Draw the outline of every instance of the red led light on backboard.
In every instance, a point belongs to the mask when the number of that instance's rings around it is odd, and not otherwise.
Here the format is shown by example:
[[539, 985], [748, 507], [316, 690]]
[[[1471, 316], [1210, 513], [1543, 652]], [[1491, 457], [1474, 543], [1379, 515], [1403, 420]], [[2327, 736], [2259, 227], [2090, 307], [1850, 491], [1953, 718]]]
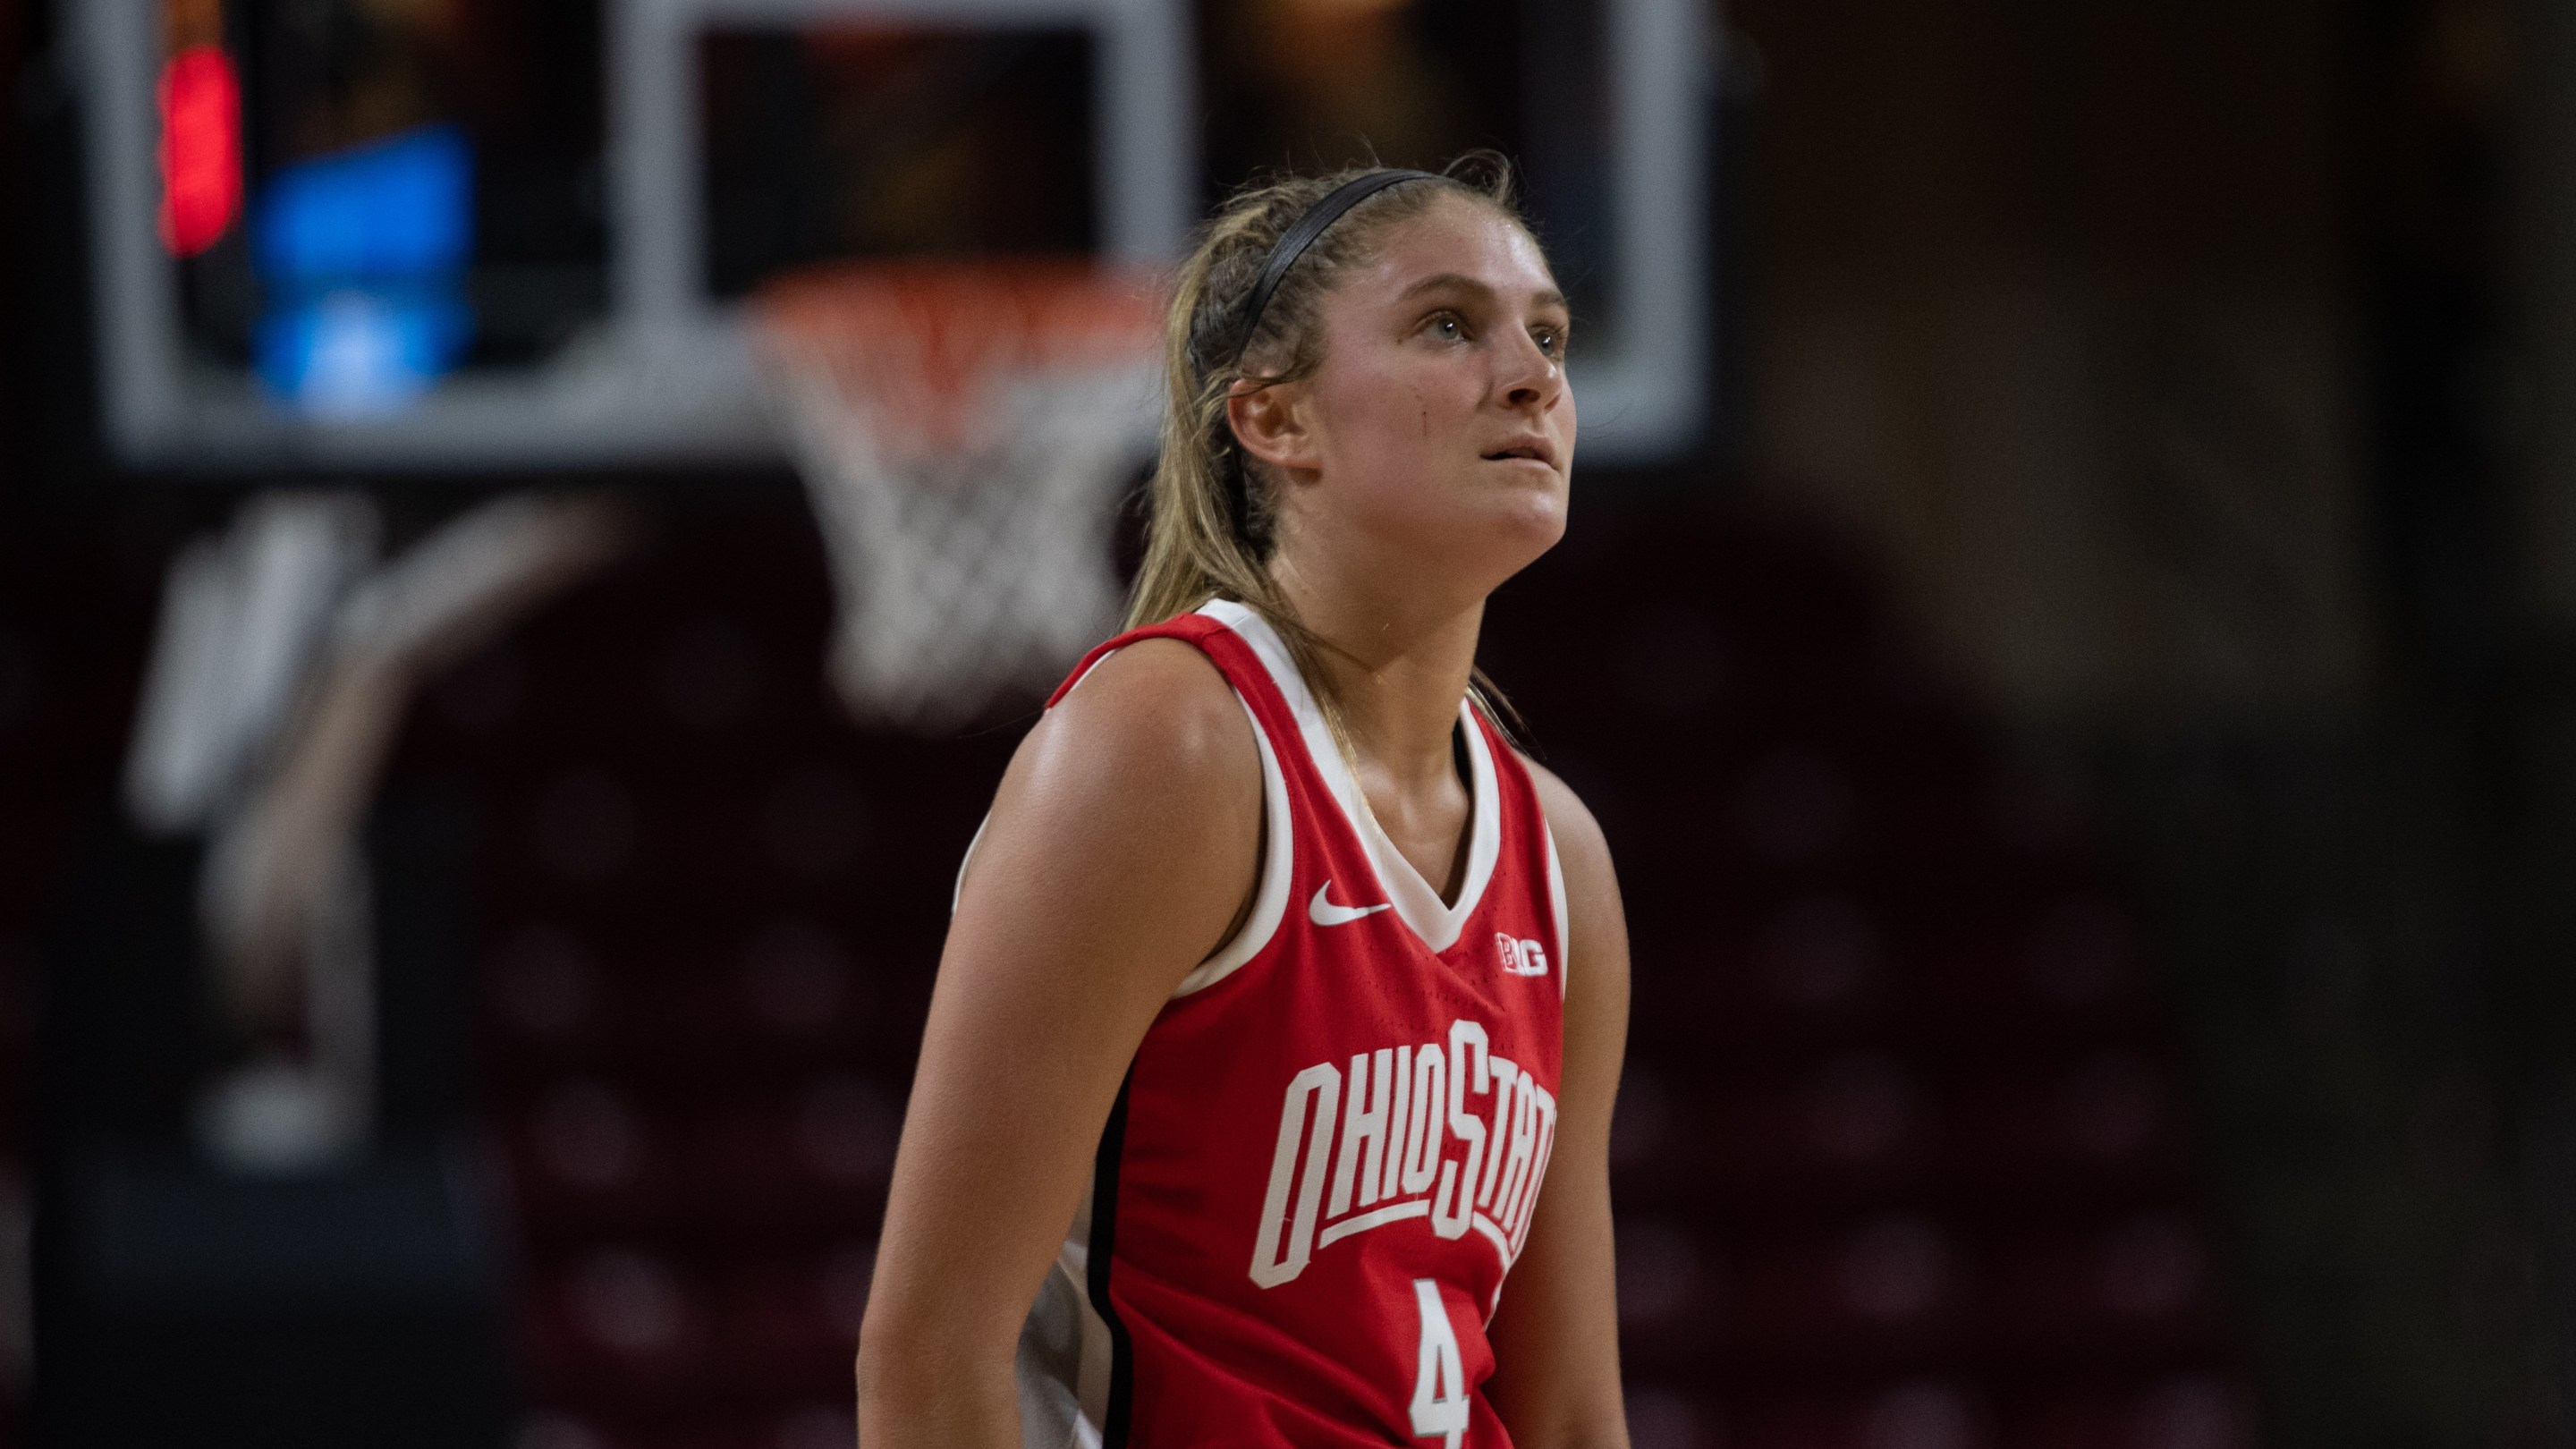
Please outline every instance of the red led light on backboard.
[[204, 44], [184, 48], [165, 65], [157, 89], [161, 126], [160, 162], [164, 186], [158, 226], [165, 246], [181, 258], [202, 253], [220, 240], [240, 213], [243, 193], [240, 84], [233, 61], [219, 46]]

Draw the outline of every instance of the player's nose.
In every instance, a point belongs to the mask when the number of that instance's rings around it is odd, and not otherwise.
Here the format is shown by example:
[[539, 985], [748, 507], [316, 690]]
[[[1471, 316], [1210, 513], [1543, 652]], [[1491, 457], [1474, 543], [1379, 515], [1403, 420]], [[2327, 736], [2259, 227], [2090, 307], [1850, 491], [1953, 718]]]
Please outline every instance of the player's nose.
[[1526, 330], [1512, 329], [1504, 342], [1498, 390], [1508, 406], [1543, 413], [1562, 398], [1566, 386], [1562, 359], [1548, 350]]

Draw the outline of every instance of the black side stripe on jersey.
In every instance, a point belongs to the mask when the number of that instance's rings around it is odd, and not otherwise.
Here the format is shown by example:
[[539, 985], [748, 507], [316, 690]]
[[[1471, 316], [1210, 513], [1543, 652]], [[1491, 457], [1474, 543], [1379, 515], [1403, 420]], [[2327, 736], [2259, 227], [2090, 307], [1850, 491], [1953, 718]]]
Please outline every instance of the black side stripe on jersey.
[[1110, 1281], [1117, 1218], [1118, 1178], [1133, 1075], [1132, 1062], [1105, 1124], [1096, 1156], [1086, 1277], [1089, 1299], [1110, 1333], [1112, 1350], [1110, 1380], [1102, 1430], [1103, 1449], [1123, 1449], [1129, 1443], [1133, 1388], [1132, 1342], [1112, 1303]]

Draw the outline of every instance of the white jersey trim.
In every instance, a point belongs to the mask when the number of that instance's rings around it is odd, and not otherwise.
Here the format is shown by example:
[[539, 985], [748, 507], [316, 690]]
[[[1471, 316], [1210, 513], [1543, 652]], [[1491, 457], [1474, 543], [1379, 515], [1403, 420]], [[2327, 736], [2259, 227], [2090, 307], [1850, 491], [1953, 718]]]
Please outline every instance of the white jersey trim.
[[990, 810], [980, 821], [977, 829], [961, 857], [960, 865], [952, 886], [951, 917], [955, 915], [962, 898], [963, 884], [976, 849], [990, 824]]
[[1185, 976], [1172, 993], [1174, 998], [1190, 995], [1221, 981], [1251, 961], [1271, 941], [1284, 915], [1291, 889], [1294, 843], [1294, 832], [1284, 774], [1260, 720], [1238, 694], [1252, 728], [1260, 758], [1264, 796], [1265, 844], [1253, 906], [1241, 929], [1214, 956]]
[[1024, 1321], [1014, 1357], [1024, 1449], [1101, 1449], [1114, 1350], [1112, 1335], [1087, 1293], [1092, 1186], [1088, 1184], [1056, 1260], [1043, 1280]]
[[1548, 894], [1555, 928], [1557, 950], [1555, 958], [1561, 998], [1565, 995], [1569, 983], [1571, 926], [1568, 914], [1566, 889], [1560, 860], [1551, 826], [1543, 822], [1542, 827], [1546, 857]]
[[[1270, 674], [1297, 722], [1305, 750], [1363, 846], [1379, 885], [1394, 912], [1433, 951], [1445, 951], [1457, 942], [1492, 876], [1499, 857], [1501, 832], [1498, 785], [1490, 745], [1473, 715], [1473, 704], [1462, 698], [1459, 711], [1470, 760], [1471, 817], [1467, 869], [1456, 904], [1447, 904], [1388, 838], [1374, 816], [1312, 694], [1274, 630], [1252, 609], [1236, 601], [1214, 600], [1197, 611], [1226, 625], [1248, 644]], [[1351, 898], [1348, 905], [1375, 904]]]

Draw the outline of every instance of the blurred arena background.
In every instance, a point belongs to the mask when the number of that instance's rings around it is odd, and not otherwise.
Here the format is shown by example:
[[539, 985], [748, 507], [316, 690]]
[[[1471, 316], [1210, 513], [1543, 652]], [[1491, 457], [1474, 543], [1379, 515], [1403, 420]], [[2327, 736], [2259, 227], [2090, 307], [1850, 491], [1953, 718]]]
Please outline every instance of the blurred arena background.
[[[850, 1442], [849, 1365], [888, 1162], [956, 863], [1046, 674], [1133, 557], [1139, 451], [1117, 408], [1034, 409], [979, 447], [992, 477], [1060, 476], [1063, 490], [889, 523], [902, 461], [859, 450], [936, 358], [846, 287], [854, 264], [984, 262], [1057, 299], [1066, 258], [1149, 269], [1221, 191], [1260, 166], [1509, 152], [1576, 303], [1584, 446], [1569, 540], [1495, 600], [1486, 662], [1609, 830], [1634, 916], [1637, 1013], [1616, 1141], [1623, 1341], [1638, 1449], [2203, 1449], [2576, 1443], [2576, 407], [2576, 21], [2520, 0], [1933, 0], [1830, 6], [1761, 0], [7, 0], [7, 311], [0, 458], [0, 1440], [48, 1445], [509, 1445], [516, 1449], [813, 1449]], [[969, 585], [905, 614], [883, 581], [930, 560]], [[897, 621], [980, 641], [972, 670], [905, 652]]]

